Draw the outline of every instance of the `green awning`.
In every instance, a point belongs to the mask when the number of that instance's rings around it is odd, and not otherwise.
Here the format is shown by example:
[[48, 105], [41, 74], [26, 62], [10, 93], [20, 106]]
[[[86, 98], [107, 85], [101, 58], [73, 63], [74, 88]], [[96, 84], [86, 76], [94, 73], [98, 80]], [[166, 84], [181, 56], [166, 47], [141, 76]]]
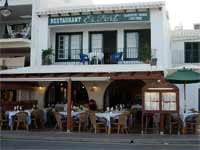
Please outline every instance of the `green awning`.
[[180, 84], [195, 83], [200, 82], [200, 73], [198, 73], [192, 70], [193, 69], [188, 69], [185, 68], [178, 70], [174, 73], [166, 76], [168, 77], [165, 78], [165, 79], [170, 82], [173, 83]]

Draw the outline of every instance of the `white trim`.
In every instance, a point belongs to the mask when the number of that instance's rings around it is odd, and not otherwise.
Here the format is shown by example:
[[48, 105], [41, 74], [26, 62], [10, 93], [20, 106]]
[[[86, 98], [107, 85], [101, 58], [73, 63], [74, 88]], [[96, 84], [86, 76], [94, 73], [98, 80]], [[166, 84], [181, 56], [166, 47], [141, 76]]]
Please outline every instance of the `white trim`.
[[27, 39], [19, 38], [9, 38], [7, 39], [0, 39], [0, 48], [19, 48], [17, 47], [24, 48], [30, 48], [31, 46], [31, 40]]
[[26, 67], [14, 69], [0, 71], [0, 74], [23, 74], [34, 74], [41, 73], [39, 74], [48, 73], [93, 73], [98, 72], [96, 73], [102, 72], [102, 73], [126, 72], [141, 72], [152, 71], [150, 72], [157, 71], [161, 71], [165, 70], [162, 68], [156, 67], [151, 67], [150, 64], [110, 64], [106, 65], [52, 65], [28, 67]]
[[16, 81], [14, 82], [19, 82], [23, 81], [23, 82], [38, 81], [36, 82], [43, 81], [68, 81], [70, 79], [73, 81], [109, 81], [110, 79], [110, 77], [70, 77], [72, 78], [68, 77], [54, 77], [50, 78], [1, 78], [0, 81], [3, 82], [11, 82]]
[[173, 90], [173, 88], [148, 88], [148, 90]]
[[81, 13], [96, 12], [106, 11], [119, 10], [125, 10], [142, 9], [147, 9], [160, 8], [164, 6], [165, 4], [165, 2], [163, 1], [160, 1], [156, 2], [148, 2], [130, 3], [117, 4], [101, 5], [93, 5], [83, 6], [65, 7], [55, 8], [40, 10], [36, 12], [36, 15], [45, 15], [52, 14], [50, 15], [57, 14], [76, 13], [83, 12]]

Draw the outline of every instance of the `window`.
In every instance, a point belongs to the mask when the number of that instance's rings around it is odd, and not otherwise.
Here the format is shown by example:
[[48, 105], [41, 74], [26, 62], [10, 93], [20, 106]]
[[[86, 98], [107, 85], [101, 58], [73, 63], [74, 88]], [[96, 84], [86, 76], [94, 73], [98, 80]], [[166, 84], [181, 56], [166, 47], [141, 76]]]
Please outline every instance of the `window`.
[[57, 39], [56, 44], [56, 60], [59, 61], [68, 61], [79, 60], [80, 58], [79, 56], [82, 50], [82, 33], [58, 33], [56, 39]]
[[161, 110], [159, 108], [159, 92], [145, 92], [145, 99], [144, 97], [145, 101], [145, 110], [154, 110], [152, 111], [159, 110], [157, 111]]
[[129, 32], [125, 32], [125, 55], [126, 59], [137, 59], [138, 57], [139, 41], [139, 36], [138, 32], [137, 32], [127, 31]]
[[175, 111], [176, 109], [176, 93], [172, 92], [165, 92], [167, 93], [162, 93], [162, 110], [167, 111]]
[[185, 63], [200, 63], [200, 42], [186, 42], [185, 45]]
[[101, 33], [92, 33], [91, 36], [91, 52], [92, 52], [99, 53], [97, 52], [101, 53], [103, 48], [103, 34]]

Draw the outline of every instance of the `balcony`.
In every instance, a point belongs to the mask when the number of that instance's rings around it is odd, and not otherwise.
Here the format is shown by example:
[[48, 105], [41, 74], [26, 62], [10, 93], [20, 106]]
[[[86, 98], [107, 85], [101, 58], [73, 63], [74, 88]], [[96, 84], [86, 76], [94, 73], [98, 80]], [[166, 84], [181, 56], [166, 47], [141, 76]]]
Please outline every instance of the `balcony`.
[[[12, 38], [10, 39], [20, 38], [27, 39], [31, 39], [31, 25], [27, 23], [23, 23], [19, 24], [10, 24], [4, 25], [5, 28], [4, 33], [0, 34], [0, 38], [3, 39], [8, 39]], [[2, 27], [3, 29], [3, 26]]]
[[25, 65], [25, 57], [9, 57], [5, 58], [0, 58], [0, 70], [13, 69], [21, 67], [24, 67]]
[[180, 49], [178, 50], [173, 50], [172, 53], [172, 66], [175, 67], [179, 67], [185, 65], [200, 66], [200, 49], [194, 49], [190, 50], [192, 49], [188, 50]]
[[154, 50], [145, 51], [139, 50], [138, 52], [138, 48], [132, 48], [134, 47], [130, 48], [121, 48], [113, 50], [114, 49], [94, 49], [90, 50], [80, 49], [71, 49], [70, 51], [66, 50], [61, 50], [57, 51], [53, 54], [48, 55], [44, 56], [44, 54], [42, 58], [43, 65], [50, 65], [48, 64], [57, 65], [96, 65], [117, 64], [148, 64], [155, 65], [157, 64], [156, 51]]

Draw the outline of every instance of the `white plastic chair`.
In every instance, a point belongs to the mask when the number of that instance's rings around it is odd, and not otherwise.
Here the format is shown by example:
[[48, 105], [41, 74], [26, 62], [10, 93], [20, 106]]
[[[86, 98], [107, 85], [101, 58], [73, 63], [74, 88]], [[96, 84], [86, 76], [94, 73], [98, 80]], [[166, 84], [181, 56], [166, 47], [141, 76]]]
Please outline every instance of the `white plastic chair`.
[[9, 25], [7, 25], [7, 29], [8, 33], [9, 34], [11, 38], [15, 38], [16, 36], [16, 35], [13, 31], [11, 26]]

